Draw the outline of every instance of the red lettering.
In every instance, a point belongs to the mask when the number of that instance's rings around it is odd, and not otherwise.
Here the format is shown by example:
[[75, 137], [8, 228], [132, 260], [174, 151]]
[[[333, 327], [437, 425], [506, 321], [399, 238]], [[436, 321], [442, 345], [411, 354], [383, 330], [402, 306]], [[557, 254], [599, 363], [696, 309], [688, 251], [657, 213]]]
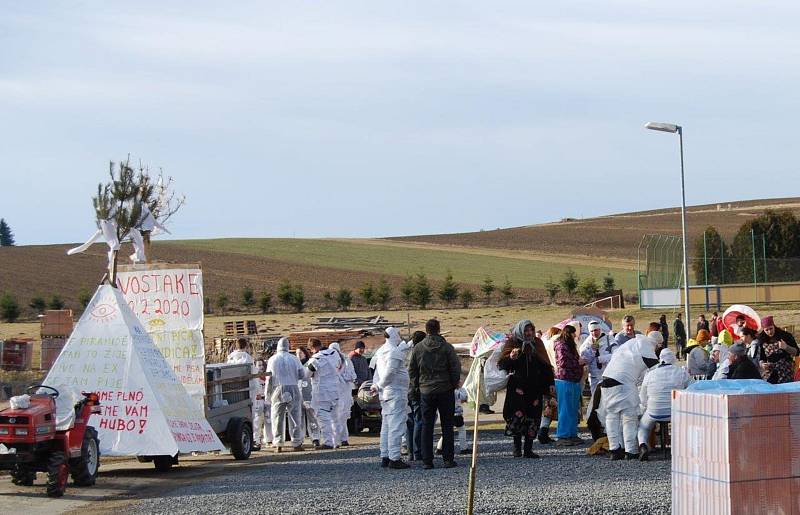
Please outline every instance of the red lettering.
[[177, 275], [175, 278], [175, 292], [179, 294], [185, 294], [184, 280], [185, 276], [186, 275], [180, 274], [182, 275]]
[[142, 276], [142, 281], [143, 287], [142, 292], [147, 294], [150, 290], [150, 285], [148, 279], [149, 276], [146, 274]]
[[122, 291], [123, 295], [127, 294], [130, 284], [131, 279], [129, 275], [126, 281], [125, 285], [123, 287], [123, 285], [120, 278], [118, 276], [117, 281], [118, 288]]
[[189, 291], [191, 295], [200, 295], [199, 287], [196, 282], [196, 278], [200, 275], [196, 273], [189, 273]]
[[171, 276], [167, 275], [165, 275], [163, 281], [163, 289], [164, 293], [174, 293]]

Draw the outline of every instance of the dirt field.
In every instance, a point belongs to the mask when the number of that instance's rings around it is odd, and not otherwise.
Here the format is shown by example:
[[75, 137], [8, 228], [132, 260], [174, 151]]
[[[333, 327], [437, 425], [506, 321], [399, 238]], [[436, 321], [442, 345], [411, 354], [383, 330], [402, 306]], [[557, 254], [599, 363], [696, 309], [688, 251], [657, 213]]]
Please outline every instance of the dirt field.
[[[153, 259], [167, 262], [203, 264], [205, 293], [213, 301], [224, 291], [229, 298], [232, 311], [239, 305], [242, 290], [249, 286], [258, 294], [265, 292], [275, 293], [278, 285], [286, 279], [303, 285], [308, 307], [318, 309], [323, 306], [322, 295], [346, 287], [354, 292], [354, 308], [360, 299], [356, 292], [365, 282], [386, 279], [393, 289], [393, 306], [397, 305], [405, 274], [424, 270], [435, 289], [449, 269], [460, 284], [467, 285], [477, 294], [479, 284], [489, 275], [499, 287], [507, 276], [514, 286], [517, 299], [540, 300], [546, 295], [541, 288], [548, 279], [558, 280], [569, 267], [581, 277], [593, 276], [599, 283], [606, 273], [611, 273], [626, 292], [634, 291], [636, 247], [644, 233], [680, 234], [679, 212], [675, 209], [617, 215], [581, 220], [483, 232], [388, 239], [338, 240], [248, 239], [200, 240], [154, 243]], [[105, 247], [97, 244], [84, 254], [68, 257], [65, 252], [71, 245], [0, 247], [0, 292], [8, 290], [14, 293], [23, 309], [23, 318], [32, 319], [34, 314], [28, 307], [31, 297], [59, 295], [70, 309], [78, 309], [78, 292], [82, 289], [92, 292], [103, 275], [106, 259]], [[800, 198], [739, 202], [729, 205], [690, 207], [689, 226], [692, 237], [702, 233], [704, 226], [713, 225], [729, 238], [742, 223], [768, 208], [789, 208], [800, 214]], [[123, 260], [132, 251], [126, 244], [120, 254]]]
[[[425, 242], [442, 245], [453, 245], [489, 248], [534, 251], [544, 253], [632, 259], [636, 259], [636, 248], [644, 234], [658, 234], [681, 235], [680, 209], [662, 210], [614, 215], [602, 217], [514, 228], [467, 233], [417, 236], [393, 239], [399, 241]], [[765, 208], [790, 209], [796, 214], [800, 214], [800, 198], [785, 198], [737, 202], [733, 202], [729, 211], [727, 203], [720, 205], [723, 210], [717, 210], [717, 204], [688, 207], [687, 222], [690, 242], [702, 234], [706, 227], [714, 225], [725, 238], [732, 238], [744, 222], [761, 214]]]

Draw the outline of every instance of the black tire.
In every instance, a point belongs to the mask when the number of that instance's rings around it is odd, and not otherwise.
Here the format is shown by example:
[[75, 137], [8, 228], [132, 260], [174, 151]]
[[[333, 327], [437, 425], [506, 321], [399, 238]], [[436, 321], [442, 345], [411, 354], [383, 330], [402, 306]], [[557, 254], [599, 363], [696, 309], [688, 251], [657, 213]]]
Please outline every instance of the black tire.
[[231, 452], [236, 460], [245, 460], [249, 458], [253, 448], [252, 431], [250, 425], [245, 419], [239, 418], [234, 418], [229, 421], [227, 432], [227, 439], [230, 445]]
[[36, 472], [32, 471], [24, 466], [18, 465], [17, 468], [11, 471], [10, 474], [12, 478], [12, 483], [16, 485], [23, 486], [32, 486], [35, 481], [36, 477]]
[[70, 472], [73, 482], [77, 486], [92, 486], [96, 483], [96, 479], [99, 472], [100, 460], [100, 456], [99, 441], [97, 431], [92, 427], [87, 427], [84, 436], [81, 449], [81, 457], [70, 460]]
[[48, 458], [46, 492], [48, 497], [55, 498], [63, 496], [66, 489], [67, 482], [69, 475], [69, 469], [66, 457], [63, 451], [53, 451]]
[[155, 468], [159, 472], [166, 472], [170, 470], [173, 465], [177, 463], [177, 456], [159, 455], [152, 458]]

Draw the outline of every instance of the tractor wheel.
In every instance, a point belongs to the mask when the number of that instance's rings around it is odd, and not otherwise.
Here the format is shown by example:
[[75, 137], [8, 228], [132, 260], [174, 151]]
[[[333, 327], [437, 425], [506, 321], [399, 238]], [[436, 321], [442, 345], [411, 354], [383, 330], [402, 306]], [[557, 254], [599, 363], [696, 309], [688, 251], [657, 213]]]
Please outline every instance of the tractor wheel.
[[158, 456], [154, 456], [152, 461], [153, 461], [156, 470], [160, 472], [165, 472], [169, 471], [174, 464], [177, 464], [177, 456], [175, 457], [170, 456], [166, 455], [162, 455]]
[[11, 471], [10, 474], [12, 478], [12, 483], [16, 485], [23, 486], [32, 486], [35, 481], [36, 477], [36, 472], [33, 471], [24, 466], [18, 465], [17, 468]]
[[70, 460], [70, 471], [73, 481], [76, 486], [92, 486], [96, 483], [100, 462], [99, 441], [96, 430], [92, 427], [87, 427], [85, 432], [81, 449], [81, 457]]
[[226, 436], [230, 445], [231, 451], [235, 459], [240, 460], [245, 460], [249, 458], [252, 451], [253, 444], [252, 435], [252, 430], [249, 423], [245, 419], [239, 418], [232, 418], [229, 423]]
[[63, 451], [53, 451], [48, 458], [46, 492], [48, 497], [61, 497], [65, 492], [69, 475], [69, 467], [65, 455]]

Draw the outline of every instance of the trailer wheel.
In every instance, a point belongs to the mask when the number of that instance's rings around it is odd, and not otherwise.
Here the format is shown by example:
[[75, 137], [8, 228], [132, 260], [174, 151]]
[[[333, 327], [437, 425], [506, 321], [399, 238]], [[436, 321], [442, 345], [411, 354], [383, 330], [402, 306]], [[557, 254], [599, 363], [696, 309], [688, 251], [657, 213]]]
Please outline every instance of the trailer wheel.
[[166, 472], [170, 470], [172, 466], [178, 462], [177, 455], [175, 457], [167, 455], [160, 455], [158, 456], [153, 456], [152, 460], [154, 464], [155, 468], [158, 472]]
[[351, 434], [358, 434], [363, 431], [364, 427], [362, 416], [362, 411], [358, 405], [354, 403], [351, 409], [350, 417], [347, 421], [348, 432]]
[[92, 427], [87, 427], [85, 432], [81, 450], [81, 456], [70, 461], [70, 471], [73, 481], [76, 486], [91, 486], [95, 484], [100, 465], [99, 461], [100, 457], [99, 442], [97, 431]]
[[229, 421], [227, 432], [227, 439], [230, 445], [231, 451], [235, 459], [240, 460], [245, 460], [249, 458], [252, 451], [253, 444], [252, 435], [252, 430], [249, 423], [245, 419], [239, 418], [234, 418]]
[[16, 485], [23, 486], [32, 486], [36, 478], [36, 474], [37, 473], [22, 465], [17, 465], [17, 468], [11, 471], [10, 474], [12, 478], [12, 483]]
[[47, 479], [46, 492], [48, 497], [62, 497], [66, 489], [67, 482], [69, 475], [69, 470], [66, 457], [63, 451], [55, 451], [48, 457], [47, 474]]

